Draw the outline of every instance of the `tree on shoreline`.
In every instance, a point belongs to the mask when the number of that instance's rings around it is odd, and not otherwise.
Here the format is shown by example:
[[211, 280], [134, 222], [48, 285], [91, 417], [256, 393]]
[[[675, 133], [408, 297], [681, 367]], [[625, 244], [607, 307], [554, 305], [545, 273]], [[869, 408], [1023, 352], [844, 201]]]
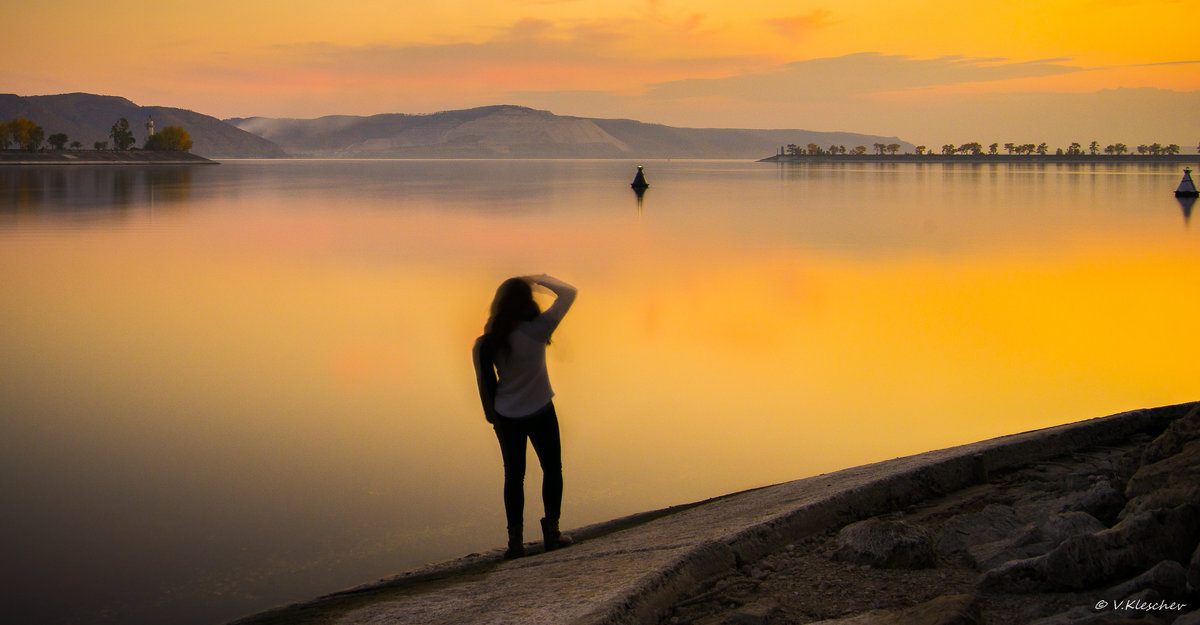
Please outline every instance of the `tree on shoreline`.
[[188, 132], [179, 126], [168, 126], [147, 138], [144, 144], [144, 150], [167, 151], [181, 151], [185, 152], [190, 150], [192, 146], [192, 141], [189, 136]]
[[40, 148], [45, 136], [44, 131], [41, 126], [26, 118], [17, 118], [9, 123], [12, 141], [20, 148], [32, 152], [36, 151]]
[[110, 129], [109, 136], [112, 140], [114, 150], [121, 151], [127, 150], [132, 147], [135, 141], [132, 131], [129, 128], [129, 123], [127, 119], [122, 116]]
[[51, 134], [46, 140], [54, 150], [64, 150], [69, 137], [64, 133], [60, 133]]
[[[1183, 149], [1177, 144], [1162, 145], [1158, 143], [1136, 145], [1136, 150], [1132, 150], [1124, 143], [1114, 143], [1102, 147], [1098, 141], [1093, 140], [1085, 147], [1079, 142], [1072, 142], [1065, 148], [1051, 148], [1047, 142], [1018, 144], [1014, 142], [1003, 143], [1003, 148], [1008, 155], [1047, 156], [1056, 155], [1066, 157], [1099, 156], [1101, 152], [1106, 155], [1117, 156], [1134, 153], [1144, 156], [1166, 156], [1179, 155]], [[817, 156], [831, 156], [844, 155], [861, 156], [867, 154], [868, 148], [862, 145], [849, 149], [844, 145], [830, 145], [827, 150], [811, 142], [806, 149], [791, 143], [782, 151], [787, 155], [792, 156], [812, 155]], [[969, 142], [957, 146], [953, 144], [942, 144], [940, 154], [946, 156], [968, 155], [977, 157], [998, 155], [1001, 144], [996, 141], [984, 147], [980, 142]], [[884, 156], [901, 154], [902, 145], [898, 143], [873, 143], [873, 147], [877, 156]], [[912, 153], [904, 151], [905, 155], [934, 157], [939, 153], [924, 145], [916, 145]], [[1200, 144], [1196, 148], [1200, 154]]]

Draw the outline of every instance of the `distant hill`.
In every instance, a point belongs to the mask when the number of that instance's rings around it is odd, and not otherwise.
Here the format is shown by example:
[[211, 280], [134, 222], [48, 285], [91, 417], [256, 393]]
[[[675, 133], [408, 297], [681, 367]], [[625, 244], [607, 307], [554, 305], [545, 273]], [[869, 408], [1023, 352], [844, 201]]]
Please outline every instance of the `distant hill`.
[[146, 137], [145, 122], [152, 117], [157, 129], [173, 125], [185, 128], [193, 142], [193, 153], [211, 158], [234, 157], [285, 157], [283, 149], [269, 141], [210, 116], [183, 109], [153, 106], [139, 106], [124, 98], [80, 93], [45, 96], [20, 96], [12, 94], [0, 94], [0, 120], [8, 121], [20, 117], [31, 119], [44, 129], [46, 136], [57, 133], [65, 133], [71, 141], [79, 141], [89, 150], [96, 141], [107, 141], [110, 128], [119, 118], [126, 117], [137, 141], [135, 146], [140, 148]]
[[629, 120], [573, 117], [517, 106], [500, 105], [422, 115], [388, 114], [369, 116], [328, 116], [315, 119], [237, 118], [224, 121], [269, 140], [293, 155], [338, 158], [486, 158], [509, 157], [548, 158], [761, 158], [776, 154], [782, 145], [815, 143], [825, 148], [832, 145], [871, 147], [874, 143], [899, 143], [909, 152], [915, 147], [896, 138], [851, 133], [796, 130], [702, 129], [672, 127]]

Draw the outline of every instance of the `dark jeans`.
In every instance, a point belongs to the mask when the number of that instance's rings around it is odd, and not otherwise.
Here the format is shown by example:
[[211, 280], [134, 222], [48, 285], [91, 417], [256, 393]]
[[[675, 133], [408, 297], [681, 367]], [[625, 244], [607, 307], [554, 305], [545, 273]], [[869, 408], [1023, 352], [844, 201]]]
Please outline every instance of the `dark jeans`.
[[493, 425], [500, 444], [504, 467], [504, 499], [508, 529], [513, 530], [523, 527], [524, 479], [526, 467], [526, 439], [531, 442], [536, 453], [543, 472], [542, 496], [547, 519], [557, 520], [560, 516], [563, 486], [559, 425], [554, 407], [551, 403], [534, 415], [526, 418], [514, 419], [497, 415]]

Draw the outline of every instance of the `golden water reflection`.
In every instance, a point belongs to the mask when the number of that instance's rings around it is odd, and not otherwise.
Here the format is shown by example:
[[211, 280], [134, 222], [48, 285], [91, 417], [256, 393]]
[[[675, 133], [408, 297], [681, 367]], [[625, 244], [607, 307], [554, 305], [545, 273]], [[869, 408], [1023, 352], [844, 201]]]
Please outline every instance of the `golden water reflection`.
[[[504, 542], [499, 448], [480, 413], [468, 354], [498, 281], [511, 275], [549, 271], [579, 286], [580, 296], [549, 351], [563, 433], [566, 486], [564, 525], [572, 526], [912, 453], [1141, 407], [1196, 400], [1192, 315], [1200, 306], [1196, 238], [1170, 215], [1106, 208], [1102, 194], [1071, 213], [1007, 218], [994, 212], [1021, 196], [1017, 188], [983, 186], [992, 196], [955, 204], [963, 188], [940, 173], [907, 181], [871, 174], [899, 200], [895, 212], [848, 201], [832, 213], [821, 209], [862, 180], [852, 172], [829, 172], [741, 189], [719, 186], [683, 191], [662, 174], [641, 216], [629, 209], [628, 188], [613, 187], [611, 211], [573, 209], [557, 213], [526, 203], [525, 212], [453, 210], [418, 195], [362, 197], [353, 212], [322, 194], [295, 196], [280, 188], [243, 201], [216, 194], [186, 203], [187, 211], [137, 227], [10, 230], [0, 233], [0, 346], [4, 404], [0, 453], [0, 492], [27, 514], [2, 522], [0, 535], [30, 539], [9, 549], [30, 580], [55, 578], [46, 550], [102, 562], [137, 555], [143, 567], [220, 605], [245, 606], [284, 586], [295, 599]], [[1071, 185], [1050, 185], [1027, 198], [1032, 211], [1062, 200]], [[729, 218], [726, 195], [746, 198], [736, 219]], [[537, 497], [529, 496], [527, 518], [538, 518]], [[1107, 191], [1140, 181], [1103, 180]], [[950, 197], [949, 205], [929, 205], [929, 195]], [[1017, 236], [982, 237], [1000, 227]]]
[[50, 210], [58, 212], [64, 211], [101, 208], [106, 211], [126, 209], [134, 205], [147, 205], [150, 209], [180, 204], [189, 200], [193, 167], [184, 166], [100, 166], [70, 167], [0, 167], [0, 219], [11, 211], [21, 212]]
[[[918, 255], [873, 260], [807, 251], [723, 251], [718, 239], [664, 245], [663, 240], [626, 242], [627, 263], [593, 262], [577, 240], [565, 236], [560, 249], [542, 250], [548, 256], [570, 259], [557, 269], [581, 287], [581, 299], [551, 351], [576, 498], [617, 490], [594, 511], [662, 505], [909, 453], [1136, 407], [1187, 399], [1196, 387], [1185, 357], [1198, 345], [1187, 316], [1200, 302], [1193, 285], [1199, 263], [1193, 251], [1138, 239], [1069, 241], [1035, 258], [998, 252], [947, 267], [941, 258]], [[6, 350], [30, 360], [5, 372], [46, 399], [64, 391], [71, 401], [142, 405], [120, 416], [188, 452], [224, 455], [260, 466], [242, 454], [268, 436], [283, 443], [255, 453], [279, 464], [318, 466], [335, 473], [364, 462], [387, 473], [405, 458], [416, 466], [440, 463], [438, 458], [388, 453], [401, 441], [436, 440], [466, 475], [491, 476], [494, 444], [477, 415], [468, 362], [461, 352], [479, 330], [492, 283], [510, 271], [483, 275], [464, 267], [314, 266], [300, 274], [279, 263], [277, 245], [318, 257], [331, 242], [303, 234], [324, 229], [293, 223], [281, 240], [247, 234], [254, 246], [163, 236], [115, 241], [72, 239], [36, 257], [18, 241], [5, 244], [3, 263], [21, 270], [5, 279]], [[391, 232], [402, 244], [432, 249], [461, 243]], [[112, 441], [132, 455], [143, 441]], [[193, 419], [177, 423], [172, 415], [183, 408]], [[360, 236], [378, 227], [363, 219]]]

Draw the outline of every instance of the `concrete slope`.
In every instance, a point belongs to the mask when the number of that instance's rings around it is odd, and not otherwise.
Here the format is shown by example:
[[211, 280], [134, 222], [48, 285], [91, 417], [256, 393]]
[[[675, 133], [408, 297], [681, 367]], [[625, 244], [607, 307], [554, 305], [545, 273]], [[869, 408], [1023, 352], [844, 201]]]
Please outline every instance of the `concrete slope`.
[[510, 561], [501, 561], [497, 553], [473, 556], [367, 586], [240, 620], [237, 625], [396, 624], [563, 624], [588, 625], [653, 623], [700, 581], [758, 558], [806, 536], [987, 480], [988, 474], [1089, 447], [1120, 442], [1139, 432], [1158, 433], [1195, 404], [1185, 404], [1130, 412], [872, 464], [736, 494], [701, 503], [586, 528], [580, 532], [587, 540], [569, 548]]

